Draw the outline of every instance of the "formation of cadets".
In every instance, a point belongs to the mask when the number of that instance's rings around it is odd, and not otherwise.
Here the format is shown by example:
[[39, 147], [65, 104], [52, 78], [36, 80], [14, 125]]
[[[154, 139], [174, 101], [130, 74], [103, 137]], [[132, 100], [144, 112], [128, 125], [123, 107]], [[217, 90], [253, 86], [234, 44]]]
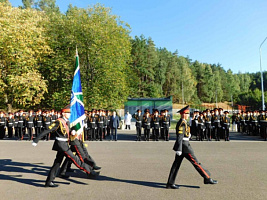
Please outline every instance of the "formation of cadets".
[[[9, 112], [6, 116], [3, 111], [0, 111], [0, 139], [1, 139], [5, 138], [6, 128], [8, 133], [8, 138], [12, 138], [15, 137], [19, 140], [22, 140], [26, 138], [28, 140], [32, 140], [33, 138], [33, 133], [35, 133], [35, 136], [39, 135], [44, 129], [48, 129], [48, 128], [55, 120], [61, 116], [61, 112], [56, 112], [53, 110], [49, 111], [45, 111], [39, 110], [34, 113], [33, 110], [29, 110], [27, 113], [22, 110], [18, 112], [13, 113]], [[49, 135], [44, 138], [44, 139], [48, 140], [53, 136]]]
[[[191, 115], [189, 123], [192, 136], [195, 136], [197, 140], [201, 141], [206, 140], [210, 141], [213, 140], [219, 141], [222, 139], [229, 141], [230, 120], [238, 132], [249, 135], [259, 135], [266, 140], [267, 134], [267, 111], [259, 110], [238, 113], [234, 113], [230, 119], [228, 110], [224, 112], [222, 108], [216, 108], [212, 110], [207, 109], [202, 112], [196, 110]], [[61, 113], [54, 110], [48, 111], [42, 111], [40, 109], [34, 113], [32, 109], [25, 113], [22, 109], [18, 112], [5, 114], [3, 111], [0, 111], [0, 139], [3, 139], [7, 130], [8, 134], [8, 138], [17, 138], [17, 140], [24, 140], [22, 139], [32, 140], [34, 135], [37, 136], [44, 130], [48, 128], [55, 120], [61, 117]], [[158, 142], [160, 138], [168, 142], [169, 138], [169, 130], [171, 123], [170, 115], [168, 115], [168, 110], [161, 110], [160, 113], [157, 109], [153, 109], [153, 113], [149, 113], [149, 109], [145, 109], [143, 115], [141, 110], [138, 109], [136, 113], [132, 117], [136, 119], [136, 127], [137, 141], [148, 141], [151, 139]], [[85, 111], [86, 116], [84, 130], [84, 139], [93, 141], [106, 139], [111, 134], [110, 121], [112, 114], [110, 110], [98, 110], [94, 109], [90, 111]], [[53, 139], [53, 134], [49, 135], [42, 139], [47, 140]], [[143, 138], [142, 135], [142, 128], [143, 130]]]
[[[160, 138], [166, 141], [169, 141], [169, 130], [171, 123], [170, 119], [171, 121], [170, 115], [168, 115], [168, 110], [161, 110], [160, 113], [157, 109], [153, 109], [152, 113], [150, 115], [149, 110], [150, 109], [145, 109], [143, 114], [142, 116], [142, 112], [139, 108], [136, 113], [132, 117], [136, 119], [136, 127], [137, 141], [141, 141], [142, 139], [141, 135], [142, 129], [143, 127], [144, 135], [144, 140], [149, 142], [150, 138], [154, 140], [155, 141], [159, 141]], [[152, 132], [150, 134], [150, 132], [152, 128]]]
[[110, 111], [108, 110], [98, 110], [94, 109], [90, 111], [85, 111], [86, 117], [85, 121], [84, 135], [84, 139], [86, 140], [95, 141], [93, 140], [98, 140], [102, 141], [104, 138], [105, 140], [107, 136], [110, 136], [111, 129], [110, 126], [111, 118], [112, 116]]
[[194, 111], [191, 117], [189, 122], [191, 130], [191, 134], [196, 136], [196, 139], [201, 141], [206, 140], [210, 141], [213, 139], [217, 141], [224, 139], [225, 141], [229, 141], [230, 120], [234, 127], [236, 127], [236, 131], [244, 134], [251, 135], [255, 135], [253, 136], [259, 135], [266, 140], [267, 124], [267, 111], [256, 111], [258, 110], [238, 113], [234, 113], [230, 119], [228, 111], [225, 111], [221, 108], [218, 109], [216, 108], [212, 110], [207, 109], [202, 112]]
[[253, 111], [248, 111], [235, 114], [232, 116], [232, 120], [234, 124], [236, 124], [238, 132], [249, 135], [259, 135], [266, 140], [267, 134], [267, 111], [261, 110], [257, 110]]
[[[53, 110], [49, 111], [45, 111], [39, 110], [34, 113], [33, 110], [27, 112], [23, 112], [23, 109], [18, 112], [14, 113], [10, 113], [6, 116], [4, 112], [0, 111], [0, 139], [3, 139], [5, 136], [6, 128], [8, 131], [8, 138], [12, 138], [15, 137], [19, 140], [27, 139], [28, 140], [32, 140], [35, 132], [35, 137], [37, 137], [43, 130], [48, 129], [51, 124], [61, 117], [61, 112], [57, 112]], [[85, 111], [86, 118], [84, 122], [84, 139], [93, 141], [94, 140], [98, 140], [102, 141], [107, 136], [109, 136], [111, 131], [110, 124], [110, 120], [112, 116], [110, 110], [97, 110], [93, 109], [92, 111]], [[48, 140], [53, 139], [52, 133], [42, 139]]]
[[230, 121], [229, 113], [228, 111], [224, 111], [222, 110], [224, 109], [220, 108], [219, 109], [215, 108], [216, 109], [212, 110], [207, 109], [202, 112], [197, 111], [194, 111], [191, 117], [189, 122], [190, 126], [191, 134], [195, 136], [197, 140], [201, 141], [205, 140], [212, 141], [212, 139], [219, 141], [222, 139], [226, 140], [224, 141], [229, 141], [229, 137]]

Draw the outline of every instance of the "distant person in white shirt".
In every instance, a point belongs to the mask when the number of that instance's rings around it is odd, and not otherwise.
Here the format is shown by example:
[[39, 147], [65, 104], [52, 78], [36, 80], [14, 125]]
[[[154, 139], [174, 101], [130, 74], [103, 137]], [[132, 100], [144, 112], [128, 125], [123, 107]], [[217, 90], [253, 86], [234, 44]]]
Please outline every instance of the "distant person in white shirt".
[[129, 112], [128, 110], [126, 114], [125, 113], [124, 121], [126, 126], [125, 128], [126, 130], [128, 126], [129, 130], [130, 130], [130, 128], [132, 116]]

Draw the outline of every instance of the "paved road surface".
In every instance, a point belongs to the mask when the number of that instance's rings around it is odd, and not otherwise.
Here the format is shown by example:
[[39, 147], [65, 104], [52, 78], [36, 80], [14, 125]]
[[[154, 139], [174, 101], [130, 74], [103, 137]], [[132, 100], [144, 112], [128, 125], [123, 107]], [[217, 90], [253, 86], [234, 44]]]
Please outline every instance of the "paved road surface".
[[26, 199], [50, 199], [64, 200], [71, 199], [86, 199], [103, 200], [108, 199], [135, 200], [139, 200], [143, 199], [147, 200], [176, 199], [203, 199], [207, 200], [212, 199], [221, 200], [250, 199], [267, 199], [267, 142], [263, 141], [258, 136], [245, 136], [231, 132], [231, 142], [222, 141], [218, 142], [202, 142], [192, 141], [191, 144], [199, 161], [211, 172], [213, 178], [218, 180], [220, 184], [214, 185], [204, 185], [203, 180], [197, 172], [189, 162], [184, 159], [176, 181], [182, 187], [178, 190], [166, 190], [165, 186], [172, 163], [175, 155], [172, 149], [175, 137], [173, 130], [171, 136], [171, 141], [167, 142], [162, 141], [158, 142], [137, 142], [133, 141], [135, 138], [134, 131], [119, 131], [119, 141], [87, 142], [89, 151], [96, 161], [98, 165], [102, 167], [101, 174], [98, 180], [87, 179], [85, 174], [74, 167], [76, 173], [71, 173], [71, 178], [67, 180], [56, 178], [55, 182], [60, 185], [58, 188], [44, 188], [43, 186], [48, 172], [53, 163], [56, 152], [51, 150], [53, 141], [40, 141], [36, 147], [31, 147], [31, 142], [25, 141], [4, 140], [0, 141], [0, 200]]

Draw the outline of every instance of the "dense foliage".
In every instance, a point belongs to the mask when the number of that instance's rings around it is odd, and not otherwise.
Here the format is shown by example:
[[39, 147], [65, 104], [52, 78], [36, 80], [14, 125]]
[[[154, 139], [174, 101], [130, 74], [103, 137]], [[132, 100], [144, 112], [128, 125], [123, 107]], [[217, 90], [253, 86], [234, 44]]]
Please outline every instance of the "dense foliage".
[[[128, 97], [164, 97], [172, 95], [174, 102], [179, 103], [195, 104], [215, 102], [232, 101], [239, 104], [260, 108], [261, 104], [261, 94], [260, 73], [251, 74], [247, 73], [241, 73], [235, 74], [230, 70], [223, 69], [220, 64], [210, 64], [193, 61], [188, 57], [181, 56], [177, 52], [171, 52], [165, 48], [157, 48], [152, 39], [143, 35], [130, 38], [130, 26], [117, 16], [112, 14], [110, 9], [98, 4], [92, 7], [84, 8], [78, 8], [70, 5], [66, 13], [61, 13], [54, 0], [22, 0], [23, 6], [18, 8], [12, 7], [7, 0], [0, 0], [0, 83], [1, 107], [8, 110], [22, 108], [54, 108], [59, 109], [69, 103], [72, 80], [74, 72], [74, 58], [76, 46], [79, 51], [81, 74], [85, 105], [86, 109], [95, 108], [120, 108]], [[267, 80], [267, 73], [264, 73], [264, 80]]]

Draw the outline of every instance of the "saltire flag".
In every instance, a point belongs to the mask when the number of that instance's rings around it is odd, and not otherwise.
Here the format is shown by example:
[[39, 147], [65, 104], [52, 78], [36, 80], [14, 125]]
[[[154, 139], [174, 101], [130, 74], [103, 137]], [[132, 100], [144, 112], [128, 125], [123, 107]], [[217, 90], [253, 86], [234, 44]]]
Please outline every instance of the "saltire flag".
[[80, 73], [79, 60], [77, 48], [76, 47], [75, 65], [75, 69], [71, 94], [70, 110], [71, 112], [69, 120], [70, 122], [70, 127], [72, 130], [76, 130], [76, 132], [78, 136], [79, 139], [83, 139], [83, 129], [84, 119], [86, 118], [84, 110], [83, 97], [81, 82]]

